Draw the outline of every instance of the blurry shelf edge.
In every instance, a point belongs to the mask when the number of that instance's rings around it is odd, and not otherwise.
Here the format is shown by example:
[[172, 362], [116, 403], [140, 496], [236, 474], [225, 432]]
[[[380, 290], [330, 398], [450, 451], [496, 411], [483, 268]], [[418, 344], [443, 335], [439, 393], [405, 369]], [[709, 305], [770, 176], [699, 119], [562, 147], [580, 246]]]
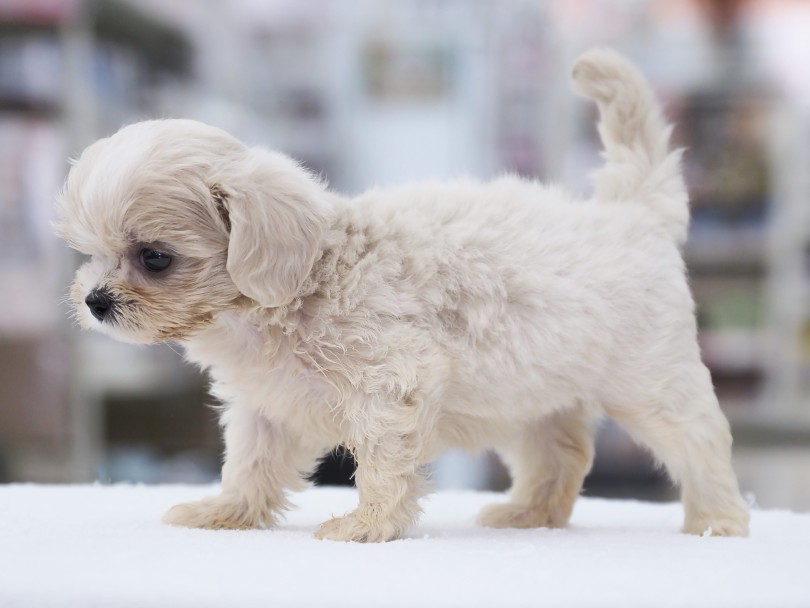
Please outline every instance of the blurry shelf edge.
[[95, 36], [102, 40], [123, 44], [142, 56], [153, 69], [161, 69], [178, 73], [187, 72], [191, 64], [192, 46], [180, 29], [152, 16], [131, 2], [124, 0], [73, 0], [53, 3], [54, 9], [46, 14], [25, 11], [23, 6], [20, 10], [0, 12], [0, 36], [22, 36], [39, 33], [45, 33], [72, 27], [82, 20], [86, 20]]
[[61, 104], [55, 101], [35, 99], [27, 96], [20, 96], [5, 94], [0, 90], [0, 114], [10, 114], [26, 118], [41, 119], [49, 119], [58, 120], [62, 112]]
[[722, 373], [731, 374], [737, 372], [764, 371], [768, 369], [769, 363], [767, 354], [768, 350], [768, 342], [766, 334], [762, 329], [747, 328], [731, 329], [715, 329], [705, 328], [700, 331], [699, 339], [704, 363], [711, 369]]
[[703, 226], [697, 223], [692, 228], [690, 236], [684, 249], [684, 258], [692, 276], [706, 274], [757, 275], [766, 273], [768, 265], [767, 244], [767, 227], [763, 225], [739, 227], [729, 227]]
[[192, 47], [181, 31], [152, 17], [129, 2], [121, 0], [101, 0], [96, 2], [88, 3], [92, 10], [89, 15], [95, 35], [104, 40], [114, 40], [128, 46], [146, 59], [152, 69], [161, 69], [176, 73], [186, 73], [191, 65]]
[[797, 416], [785, 417], [777, 417], [766, 415], [761, 412], [754, 414], [734, 413], [727, 410], [726, 413], [730, 422], [735, 447], [797, 447], [810, 448], [810, 416], [801, 417]]
[[[200, 383], [200, 374], [195, 365], [181, 363], [182, 355], [173, 346], [162, 344], [147, 346], [135, 346], [117, 341], [112, 338], [93, 332], [87, 332], [74, 346], [75, 353], [83, 363], [79, 371], [78, 381], [83, 387], [84, 393], [110, 392], [111, 388], [115, 392], [123, 394], [145, 394], [156, 391], [160, 391], [173, 394], [181, 393]], [[125, 369], [118, 362], [125, 360], [130, 364]]]

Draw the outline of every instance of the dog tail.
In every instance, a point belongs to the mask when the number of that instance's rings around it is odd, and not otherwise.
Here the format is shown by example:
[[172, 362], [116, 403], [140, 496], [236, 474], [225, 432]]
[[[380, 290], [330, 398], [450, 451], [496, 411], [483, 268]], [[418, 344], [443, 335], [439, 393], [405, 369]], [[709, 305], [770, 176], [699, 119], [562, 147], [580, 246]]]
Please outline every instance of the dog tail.
[[599, 133], [604, 146], [605, 166], [593, 175], [597, 199], [636, 201], [649, 207], [660, 219], [663, 226], [680, 245], [685, 241], [689, 222], [688, 194], [682, 177], [681, 164], [682, 149], [670, 150], [669, 143], [672, 127], [666, 123], [650, 87], [638, 69], [616, 52], [604, 49], [595, 49], [585, 53], [575, 63], [572, 74], [574, 89], [580, 94], [597, 102], [600, 114]]

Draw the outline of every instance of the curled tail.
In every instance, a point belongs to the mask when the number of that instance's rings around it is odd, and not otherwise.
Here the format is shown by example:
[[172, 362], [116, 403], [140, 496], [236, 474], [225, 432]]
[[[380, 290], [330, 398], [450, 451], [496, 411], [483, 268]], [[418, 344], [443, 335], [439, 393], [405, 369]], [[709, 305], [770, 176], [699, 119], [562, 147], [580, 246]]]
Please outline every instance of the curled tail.
[[604, 147], [605, 166], [595, 173], [594, 178], [597, 199], [631, 201], [648, 206], [659, 217], [664, 227], [679, 244], [686, 240], [689, 218], [688, 197], [681, 170], [681, 150], [669, 150], [669, 140], [672, 129], [664, 120], [660, 109], [647, 82], [638, 69], [616, 52], [603, 49], [595, 49], [585, 53], [575, 63], [572, 74], [574, 88], [579, 94], [597, 101], [600, 113], [599, 131]]

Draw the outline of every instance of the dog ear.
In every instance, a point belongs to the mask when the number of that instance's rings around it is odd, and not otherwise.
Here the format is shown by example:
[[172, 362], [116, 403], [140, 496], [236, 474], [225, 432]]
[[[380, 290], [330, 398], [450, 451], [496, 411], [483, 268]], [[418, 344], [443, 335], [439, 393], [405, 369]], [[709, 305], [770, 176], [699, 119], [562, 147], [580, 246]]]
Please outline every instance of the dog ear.
[[230, 184], [226, 176], [210, 188], [223, 225], [230, 232], [226, 268], [232, 280], [240, 292], [265, 307], [276, 307], [292, 302], [313, 266], [325, 228], [328, 204], [324, 187], [317, 179], [291, 159], [283, 155], [260, 149], [250, 149], [246, 160], [234, 171], [230, 173]]

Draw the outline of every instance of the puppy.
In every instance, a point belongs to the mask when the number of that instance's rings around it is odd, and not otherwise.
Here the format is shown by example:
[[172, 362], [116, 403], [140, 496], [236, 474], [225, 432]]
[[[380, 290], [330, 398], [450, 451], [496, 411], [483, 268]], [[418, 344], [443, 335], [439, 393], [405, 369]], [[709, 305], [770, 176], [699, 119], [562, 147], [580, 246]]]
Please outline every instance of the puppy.
[[746, 536], [749, 516], [730, 464], [731, 436], [699, 352], [693, 303], [680, 250], [686, 237], [689, 214], [678, 151], [668, 150], [669, 130], [641, 73], [614, 52], [596, 49], [581, 57], [572, 71], [575, 89], [598, 103], [606, 163], [595, 176], [595, 195], [579, 201], [561, 190], [511, 176], [484, 183], [467, 180], [375, 189], [348, 201], [284, 155], [244, 145], [221, 130], [185, 119], [135, 123], [87, 148], [69, 174], [59, 202], [59, 233], [76, 249], [92, 258], [78, 270], [71, 294], [80, 324], [132, 343], [180, 342], [188, 358], [210, 373], [213, 394], [221, 401], [226, 449], [220, 495], [171, 508], [163, 520], [172, 525], [211, 529], [273, 527], [289, 504], [287, 492], [301, 489], [319, 459], [333, 447], [345, 443], [356, 458], [359, 504], [354, 511], [321, 524], [315, 537], [343, 541], [388, 541], [402, 536], [417, 519], [426, 489], [424, 466], [450, 445], [470, 450], [495, 448], [509, 466], [514, 480], [509, 501], [483, 510], [480, 523], [494, 527], [565, 526], [592, 460], [595, 421], [606, 413], [649, 449], [683, 488], [686, 533]]

